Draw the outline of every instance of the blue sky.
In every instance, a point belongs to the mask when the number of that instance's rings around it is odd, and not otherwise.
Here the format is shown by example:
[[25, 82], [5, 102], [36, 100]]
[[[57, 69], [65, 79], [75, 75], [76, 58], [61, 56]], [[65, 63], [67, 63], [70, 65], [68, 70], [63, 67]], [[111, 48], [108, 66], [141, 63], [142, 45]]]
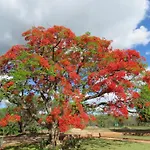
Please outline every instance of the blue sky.
[[3, 102], [0, 103], [0, 108], [5, 108], [6, 106], [7, 105]]
[[[135, 49], [141, 52], [139, 53], [146, 58], [146, 61], [149, 67], [150, 70], [150, 41], [148, 44], [144, 45], [139, 45], [135, 46]], [[149, 31], [150, 29], [150, 12], [147, 12], [147, 16], [149, 17], [147, 17], [143, 20], [141, 21], [137, 27], [137, 28], [141, 26], [145, 26]]]

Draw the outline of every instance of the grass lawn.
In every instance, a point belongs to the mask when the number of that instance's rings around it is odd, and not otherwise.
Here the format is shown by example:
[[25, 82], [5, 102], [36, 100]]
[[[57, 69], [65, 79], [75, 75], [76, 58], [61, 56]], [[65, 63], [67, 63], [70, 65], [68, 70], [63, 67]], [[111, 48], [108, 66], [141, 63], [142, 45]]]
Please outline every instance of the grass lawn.
[[104, 140], [100, 139], [102, 140], [96, 139], [93, 139], [89, 140], [85, 140], [82, 145], [81, 148], [84, 150], [142, 150], [140, 149], [145, 150], [149, 150], [150, 148], [150, 144], [140, 143], [127, 142], [121, 141]]
[[[150, 148], [150, 144], [138, 143], [119, 141], [106, 140], [100, 139], [85, 139], [81, 141], [81, 146], [77, 149], [70, 148], [72, 149], [70, 150], [142, 150], [140, 149], [145, 150], [149, 150]], [[5, 150], [43, 150], [37, 147], [39, 146], [35, 145], [30, 145], [30, 146], [14, 147], [5, 148]]]

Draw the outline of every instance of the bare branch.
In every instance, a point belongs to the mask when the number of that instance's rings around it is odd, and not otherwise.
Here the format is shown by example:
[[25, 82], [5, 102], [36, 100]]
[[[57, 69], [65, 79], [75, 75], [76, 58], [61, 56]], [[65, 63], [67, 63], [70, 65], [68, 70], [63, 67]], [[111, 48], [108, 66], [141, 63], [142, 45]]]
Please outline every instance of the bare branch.
[[52, 56], [52, 60], [55, 61], [55, 54], [54, 49], [60, 44], [61, 40], [60, 39], [56, 45], [52, 47], [52, 53], [53, 51]]
[[84, 101], [91, 99], [97, 98], [103, 95], [107, 92], [107, 89], [103, 89], [102, 91], [96, 94], [91, 96], [85, 97]]
[[[77, 74], [79, 74], [79, 73], [81, 66], [82, 65], [80, 65], [77, 70]], [[81, 62], [82, 64], [84, 61], [84, 56]]]

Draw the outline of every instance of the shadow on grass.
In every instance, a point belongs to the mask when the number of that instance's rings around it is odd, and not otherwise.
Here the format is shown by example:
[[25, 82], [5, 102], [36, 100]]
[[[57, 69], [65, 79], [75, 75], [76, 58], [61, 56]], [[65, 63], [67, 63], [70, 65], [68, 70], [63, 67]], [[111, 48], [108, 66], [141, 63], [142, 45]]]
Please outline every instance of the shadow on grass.
[[38, 142], [32, 142], [32, 144], [21, 144], [14, 146], [10, 146], [3, 149], [5, 150], [47, 150], [47, 149], [43, 147], [46, 147], [48, 144], [47, 140], [43, 140], [45, 139], [42, 140]]
[[5, 150], [42, 150], [44, 149], [40, 149], [39, 146], [40, 145], [36, 145], [30, 144], [32, 145], [25, 145], [15, 146], [11, 146], [4, 149]]

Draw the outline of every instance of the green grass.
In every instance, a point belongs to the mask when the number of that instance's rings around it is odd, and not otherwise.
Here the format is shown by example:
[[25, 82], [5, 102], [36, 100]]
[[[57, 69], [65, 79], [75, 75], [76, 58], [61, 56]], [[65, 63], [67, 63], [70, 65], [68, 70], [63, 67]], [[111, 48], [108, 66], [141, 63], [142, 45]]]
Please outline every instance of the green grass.
[[[70, 150], [142, 150], [140, 149], [145, 150], [149, 150], [150, 148], [150, 144], [128, 142], [122, 141], [109, 140], [97, 139], [86, 139], [82, 140], [80, 145], [82, 145], [77, 149], [70, 148], [72, 149]], [[42, 150], [37, 146], [39, 145], [28, 145], [30, 146], [15, 147], [11, 147], [4, 149], [7, 150]]]
[[140, 149], [145, 150], [149, 150], [150, 146], [150, 144], [136, 143], [130, 142], [120, 141], [104, 140], [100, 139], [102, 140], [96, 139], [90, 139], [92, 140], [87, 140], [83, 141], [81, 148], [81, 150], [142, 150]]

